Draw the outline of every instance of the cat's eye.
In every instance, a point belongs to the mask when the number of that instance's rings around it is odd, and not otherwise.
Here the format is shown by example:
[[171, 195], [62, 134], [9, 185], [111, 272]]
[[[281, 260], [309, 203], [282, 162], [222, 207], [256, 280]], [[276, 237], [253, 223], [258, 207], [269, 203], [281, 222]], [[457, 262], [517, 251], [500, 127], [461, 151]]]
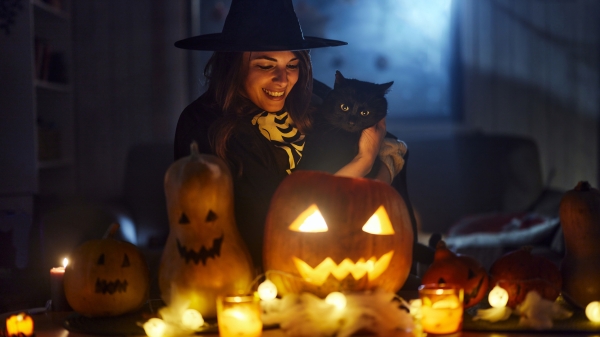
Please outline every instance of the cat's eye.
[[347, 111], [349, 110], [349, 106], [345, 104], [341, 104], [340, 108], [342, 109], [340, 110]]
[[360, 112], [361, 116], [368, 116], [370, 113], [370, 111], [365, 110]]

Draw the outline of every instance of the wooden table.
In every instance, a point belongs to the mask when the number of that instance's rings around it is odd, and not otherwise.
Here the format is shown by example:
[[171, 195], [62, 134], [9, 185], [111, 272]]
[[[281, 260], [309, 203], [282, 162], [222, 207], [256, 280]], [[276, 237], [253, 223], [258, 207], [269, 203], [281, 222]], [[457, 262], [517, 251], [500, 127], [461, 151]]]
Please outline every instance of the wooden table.
[[[72, 312], [54, 312], [50, 311], [37, 314], [31, 314], [35, 324], [35, 337], [89, 337], [94, 335], [71, 332], [62, 327], [65, 319]], [[530, 337], [559, 336], [596, 337], [600, 337], [600, 334], [581, 333], [565, 334], [555, 334], [543, 332], [519, 333], [478, 332], [466, 331], [451, 335], [447, 335], [447, 337]], [[271, 329], [263, 331], [262, 337], [287, 337], [283, 331], [278, 329]], [[390, 337], [422, 337], [410, 332], [399, 331], [394, 334], [391, 334]], [[0, 314], [0, 318], [3, 323], [10, 313]], [[218, 337], [218, 334], [203, 334], [195, 336]]]

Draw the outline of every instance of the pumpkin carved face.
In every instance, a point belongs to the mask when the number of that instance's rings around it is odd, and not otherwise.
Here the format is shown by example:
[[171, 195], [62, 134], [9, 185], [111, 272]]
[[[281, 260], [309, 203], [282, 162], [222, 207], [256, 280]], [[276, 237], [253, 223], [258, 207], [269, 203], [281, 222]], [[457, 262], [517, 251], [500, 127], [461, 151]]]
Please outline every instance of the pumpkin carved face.
[[426, 284], [433, 283], [441, 284], [446, 283], [459, 284], [464, 290], [464, 304], [465, 308], [472, 307], [483, 299], [487, 293], [489, 285], [489, 278], [486, 269], [475, 259], [467, 255], [456, 254], [447, 248], [444, 241], [439, 241], [437, 245], [434, 260], [425, 273], [422, 278], [422, 283]]
[[102, 316], [114, 316], [133, 311], [141, 306], [147, 300], [149, 289], [149, 273], [147, 265], [143, 256], [133, 244], [110, 238], [88, 241], [76, 249], [71, 256], [71, 260], [65, 271], [64, 281], [65, 293], [68, 302], [75, 311], [83, 315], [91, 317]]
[[218, 295], [243, 292], [253, 279], [253, 270], [250, 256], [236, 226], [233, 207], [233, 184], [229, 170], [223, 161], [212, 155], [199, 154], [196, 147], [192, 145], [192, 154], [173, 163], [165, 174], [165, 189], [170, 230], [163, 253], [159, 273], [159, 284], [162, 298], [168, 305], [182, 298], [190, 303], [190, 308], [196, 309], [205, 317], [216, 317], [216, 299]]
[[342, 177], [320, 172], [302, 171], [288, 176], [280, 185], [272, 199], [266, 222], [263, 259], [268, 278], [275, 283], [281, 293], [308, 291], [323, 297], [334, 291], [354, 291], [372, 289], [376, 287], [395, 292], [405, 283], [412, 261], [412, 249], [413, 235], [409, 217], [404, 201], [398, 193], [388, 185], [373, 180]]

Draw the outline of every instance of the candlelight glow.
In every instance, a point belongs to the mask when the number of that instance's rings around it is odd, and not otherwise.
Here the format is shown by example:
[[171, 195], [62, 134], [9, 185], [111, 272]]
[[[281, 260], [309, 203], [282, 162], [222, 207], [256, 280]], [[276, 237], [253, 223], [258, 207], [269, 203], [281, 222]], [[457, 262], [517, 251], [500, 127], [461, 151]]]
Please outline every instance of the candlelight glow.
[[182, 315], [182, 324], [183, 328], [192, 330], [196, 330], [204, 324], [204, 320], [201, 314], [197, 310], [193, 309], [190, 308], [185, 310]]
[[368, 233], [378, 235], [392, 235], [395, 233], [393, 227], [385, 209], [383, 206], [380, 206], [374, 214], [373, 214], [362, 228], [362, 230]]
[[600, 302], [596, 301], [591, 301], [586, 307], [585, 311], [587, 318], [591, 321], [595, 323], [600, 323]]
[[499, 308], [504, 307], [507, 305], [509, 297], [508, 292], [504, 289], [503, 288], [496, 285], [490, 292], [488, 296], [488, 299], [489, 303], [492, 307]]
[[12, 336], [12, 335], [19, 336], [32, 336], [34, 329], [34, 324], [32, 318], [24, 313], [18, 313], [20, 314], [10, 316], [6, 321], [6, 327], [7, 335]]
[[269, 301], [275, 299], [277, 295], [277, 290], [276, 286], [273, 282], [269, 280], [266, 280], [260, 284], [257, 289], [259, 296], [262, 301]]
[[347, 301], [346, 297], [343, 293], [339, 292], [333, 292], [329, 294], [328, 294], [326, 298], [325, 297], [325, 302], [334, 306], [339, 310], [340, 310], [346, 307]]
[[315, 204], [314, 204], [309, 207], [297, 217], [295, 221], [288, 228], [293, 231], [306, 232], [328, 232], [328, 227], [322, 215]]
[[66, 268], [69, 262], [68, 258], [65, 257], [63, 260], [62, 264], [64, 268]]
[[158, 318], [152, 318], [143, 324], [143, 328], [148, 337], [161, 337], [163, 336], [166, 329], [166, 323], [162, 320]]

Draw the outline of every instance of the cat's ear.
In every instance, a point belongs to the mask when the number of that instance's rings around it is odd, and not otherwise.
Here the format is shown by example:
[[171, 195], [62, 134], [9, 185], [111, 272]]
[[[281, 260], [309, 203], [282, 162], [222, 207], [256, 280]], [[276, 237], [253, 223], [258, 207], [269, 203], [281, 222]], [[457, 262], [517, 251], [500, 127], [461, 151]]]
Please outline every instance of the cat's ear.
[[345, 78], [339, 70], [336, 70], [335, 78], [335, 82], [334, 85], [336, 85], [340, 84], [344, 82]]
[[388, 93], [390, 88], [393, 84], [394, 82], [392, 81], [387, 83], [381, 84], [379, 86], [381, 90], [382, 90], [384, 94], [386, 94]]

